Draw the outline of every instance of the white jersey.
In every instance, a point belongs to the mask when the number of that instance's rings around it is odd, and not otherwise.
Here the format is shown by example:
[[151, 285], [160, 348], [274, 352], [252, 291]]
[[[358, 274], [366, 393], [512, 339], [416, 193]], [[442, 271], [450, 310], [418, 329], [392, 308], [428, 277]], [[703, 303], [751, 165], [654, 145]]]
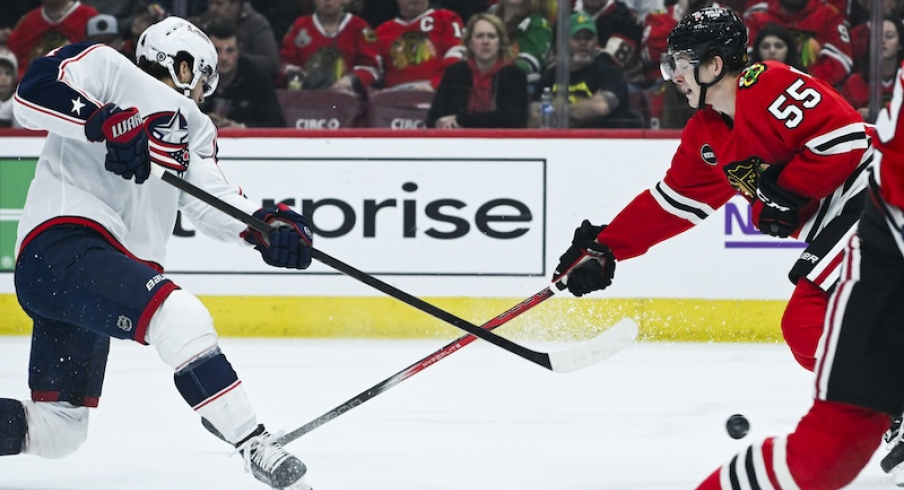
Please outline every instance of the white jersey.
[[207, 115], [203, 114], [192, 100], [145, 73], [118, 52], [102, 44], [80, 43], [66, 46], [34, 61], [23, 78], [15, 98], [14, 114], [24, 127], [49, 132], [28, 192], [23, 214], [19, 224], [16, 248], [17, 254], [26, 237], [54, 224], [71, 223], [85, 224], [116, 240], [137, 259], [164, 265], [166, 243], [174, 227], [178, 209], [203, 233], [222, 240], [241, 241], [240, 234], [246, 227], [240, 222], [163, 182], [154, 177], [139, 185], [105, 169], [106, 143], [89, 142], [84, 133], [85, 120], [102, 105], [112, 103], [122, 108], [136, 107], [146, 123], [153, 162], [188, 164], [181, 178], [242, 210], [252, 214], [258, 207], [243, 197], [240, 188], [227, 182], [217, 166], [216, 128]]

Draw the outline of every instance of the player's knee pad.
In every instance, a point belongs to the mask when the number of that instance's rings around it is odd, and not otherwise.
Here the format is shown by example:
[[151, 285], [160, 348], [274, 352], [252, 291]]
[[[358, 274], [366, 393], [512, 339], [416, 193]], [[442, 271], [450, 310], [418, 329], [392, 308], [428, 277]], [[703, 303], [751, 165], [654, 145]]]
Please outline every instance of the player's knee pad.
[[76, 451], [87, 439], [89, 412], [88, 407], [76, 407], [67, 402], [36, 402], [29, 400], [24, 402], [27, 424], [27, 435], [26, 453], [49, 459], [57, 459], [65, 457]]
[[146, 337], [147, 343], [155, 346], [161, 359], [174, 370], [180, 370], [198, 357], [217, 347], [217, 337], [210, 314], [198, 298], [183, 290], [176, 290], [171, 293], [152, 317]]

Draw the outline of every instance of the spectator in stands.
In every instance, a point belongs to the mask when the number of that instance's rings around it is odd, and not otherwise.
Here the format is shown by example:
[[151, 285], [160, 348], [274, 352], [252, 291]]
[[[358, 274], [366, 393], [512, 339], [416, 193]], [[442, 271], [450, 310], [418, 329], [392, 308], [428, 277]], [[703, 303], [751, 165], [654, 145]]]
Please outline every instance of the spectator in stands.
[[820, 0], [771, 0], [767, 10], [750, 14], [745, 23], [748, 29], [751, 42], [767, 24], [774, 23], [787, 28], [793, 32], [798, 41], [794, 47], [808, 73], [832, 85], [840, 86], [852, 71], [852, 54], [846, 17], [833, 6]]
[[209, 115], [218, 128], [231, 128], [284, 127], [285, 123], [272, 81], [269, 75], [239, 51], [241, 46], [234, 28], [229, 21], [212, 22], [206, 31], [217, 51], [219, 82], [216, 92], [204, 101], [201, 107], [203, 111]]
[[20, 78], [31, 61], [46, 54], [52, 50], [66, 44], [85, 40], [87, 21], [99, 13], [96, 9], [72, 0], [41, 0], [41, 6], [28, 12], [10, 33], [7, 45], [17, 56], [19, 73], [17, 78]]
[[496, 2], [496, 0], [434, 0], [433, 4], [436, 8], [440, 8], [450, 10], [458, 14], [462, 20], [465, 25], [474, 14], [487, 12], [491, 4]]
[[0, 45], [5, 45], [13, 28], [24, 15], [31, 10], [40, 6], [40, 0], [3, 0], [3, 8], [0, 8]]
[[88, 20], [86, 31], [86, 40], [106, 44], [112, 47], [118, 51], [122, 51], [124, 41], [120, 33], [116, 17], [106, 14], [100, 14]]
[[396, 2], [389, 0], [346, 0], [346, 9], [350, 12], [363, 18], [370, 26], [375, 27], [380, 25], [395, 18], [399, 15], [399, 8]]
[[466, 59], [450, 66], [445, 72], [434, 97], [426, 121], [426, 126], [443, 129], [464, 128], [523, 128], [527, 126], [528, 100], [526, 73], [513, 64], [514, 53], [503, 22], [493, 14], [481, 13], [472, 16], [465, 29], [464, 42], [466, 49]]
[[[570, 17], [569, 62], [570, 71], [568, 92], [569, 108], [569, 126], [575, 128], [614, 128], [641, 127], [641, 120], [630, 112], [627, 84], [623, 72], [607, 53], [598, 50], [596, 25], [592, 18], [582, 12], [576, 12]], [[533, 96], [538, 101], [545, 87], [551, 87], [553, 93], [558, 93], [559, 89], [555, 84], [557, 68], [553, 67], [544, 72]], [[531, 126], [536, 127], [539, 123], [539, 102], [533, 102], [531, 109]]]
[[462, 41], [462, 22], [457, 13], [447, 10], [430, 8], [429, 0], [396, 0], [399, 6], [399, 17], [381, 24], [375, 30], [378, 40], [378, 53], [382, 58], [384, 73], [384, 88], [433, 91], [437, 87], [446, 67], [462, 59], [464, 52]]
[[305, 9], [303, 4], [309, 3], [311, 0], [283, 0], [279, 1], [267, 0], [249, 0], [253, 8], [262, 14], [267, 20], [271, 27], [277, 42], [281, 41], [285, 36], [294, 21], [299, 17], [313, 13], [313, 6], [310, 11]]
[[[888, 103], [891, 99], [895, 84], [896, 74], [904, 59], [904, 48], [902, 48], [902, 40], [904, 40], [904, 25], [899, 17], [893, 15], [889, 15], [884, 18], [883, 39], [881, 52], [880, 73], [882, 80], [882, 93], [883, 99], [880, 103], [880, 107]], [[870, 68], [869, 64], [864, 64], [860, 71], [853, 74], [847, 79], [842, 88], [842, 93], [851, 105], [859, 111], [864, 120], [869, 120], [870, 76], [869, 75]]]
[[620, 0], [583, 0], [582, 11], [589, 15], [594, 19], [597, 29], [599, 46], [627, 73], [632, 73], [639, 77], [643, 78], [640, 56], [643, 28], [638, 19], [636, 12]]
[[[142, 0], [79, 0], [83, 3], [92, 6], [101, 13], [114, 16], [116, 18], [118, 27], [124, 28], [130, 24], [135, 10], [135, 6]], [[118, 33], [123, 36], [125, 32]]]
[[17, 58], [13, 52], [5, 48], [0, 48], [0, 128], [6, 128], [19, 125], [14, 117], [12, 108], [13, 98], [17, 85], [18, 63]]
[[376, 38], [374, 32], [364, 20], [343, 10], [343, 0], [314, 0], [315, 11], [313, 15], [298, 18], [282, 41], [280, 52], [281, 69], [287, 80], [299, 79], [300, 87], [289, 87], [294, 89], [315, 90], [330, 90], [363, 93], [381, 76], [381, 66], [377, 55]]
[[503, 20], [507, 34], [513, 45], [516, 55], [515, 64], [527, 74], [529, 81], [536, 82], [551, 57], [551, 47], [553, 36], [553, 31], [549, 19], [552, 13], [548, 10], [549, 4], [546, 0], [501, 0], [489, 10]]
[[135, 4], [129, 26], [126, 32], [126, 37], [123, 44], [122, 51], [129, 59], [135, 60], [135, 44], [138, 38], [149, 26], [158, 22], [166, 18], [169, 14], [160, 3], [152, 2], [142, 1]]
[[754, 42], [750, 57], [751, 62], [770, 60], [777, 60], [789, 65], [802, 71], [805, 71], [798, 54], [793, 48], [795, 44], [792, 32], [782, 26], [775, 24], [766, 24], [759, 32]]
[[277, 41], [271, 26], [265, 17], [254, 9], [247, 0], [208, 0], [208, 10], [195, 22], [198, 27], [206, 31], [213, 22], [224, 21], [232, 23], [245, 57], [261, 68], [272, 78], [276, 77], [279, 67], [279, 55]]
[[[870, 24], [869, 20], [871, 15], [872, 5], [872, 0], [859, 0], [853, 4], [858, 8], [855, 9], [858, 15], [858, 19], [850, 18], [851, 30], [851, 42], [853, 63], [852, 74], [861, 71], [870, 57], [869, 48]], [[881, 0], [882, 12], [882, 18], [893, 15], [902, 18], [901, 9], [904, 5], [898, 0]]]

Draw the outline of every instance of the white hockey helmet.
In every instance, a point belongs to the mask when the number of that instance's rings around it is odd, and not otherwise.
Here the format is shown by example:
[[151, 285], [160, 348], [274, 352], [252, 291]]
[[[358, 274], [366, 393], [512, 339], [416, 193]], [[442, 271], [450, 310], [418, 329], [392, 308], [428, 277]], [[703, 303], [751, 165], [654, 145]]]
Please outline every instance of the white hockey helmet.
[[[136, 61], [140, 63], [143, 58], [167, 68], [174, 83], [187, 95], [198, 83], [205, 74], [208, 78], [204, 87], [204, 97], [209, 97], [216, 89], [219, 77], [217, 71], [217, 52], [207, 35], [190, 22], [179, 17], [170, 16], [148, 27], [139, 37], [136, 49]], [[176, 57], [181, 51], [191, 56], [193, 79], [187, 84], [180, 82], [176, 72]]]

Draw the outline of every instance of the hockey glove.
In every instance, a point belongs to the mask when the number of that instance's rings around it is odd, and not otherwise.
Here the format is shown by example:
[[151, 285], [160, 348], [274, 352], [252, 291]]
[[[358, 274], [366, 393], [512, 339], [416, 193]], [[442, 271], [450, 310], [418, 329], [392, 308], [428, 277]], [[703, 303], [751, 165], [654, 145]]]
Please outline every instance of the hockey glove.
[[[554, 282], [563, 276], [567, 275], [566, 285], [572, 294], [579, 297], [596, 290], [601, 290], [611, 285], [614, 275], [616, 262], [613, 254], [609, 247], [596, 241], [598, 235], [606, 226], [593, 226], [588, 220], [584, 220], [581, 226], [575, 230], [572, 245], [561, 257], [553, 277]], [[585, 256], [590, 258], [581, 263]]]
[[85, 135], [89, 141], [96, 142], [106, 141], [107, 151], [105, 162], [106, 169], [128, 180], [134, 178], [136, 183], [141, 184], [150, 176], [150, 159], [147, 133], [142, 119], [136, 108], [128, 108], [124, 110], [113, 104], [106, 104], [93, 113], [87, 120], [85, 124]]
[[800, 227], [799, 210], [809, 202], [808, 198], [796, 194], [779, 186], [777, 180], [783, 166], [772, 165], [759, 176], [757, 187], [757, 196], [763, 205], [759, 216], [758, 227], [762, 233], [786, 239]]
[[271, 266], [298, 269], [306, 269], [312, 262], [311, 250], [313, 235], [309, 227], [307, 219], [284, 204], [280, 204], [275, 208], [265, 207], [254, 212], [253, 216], [269, 224], [272, 228], [267, 237], [260, 232], [250, 228], [243, 232], [242, 237], [261, 253], [264, 261]]

